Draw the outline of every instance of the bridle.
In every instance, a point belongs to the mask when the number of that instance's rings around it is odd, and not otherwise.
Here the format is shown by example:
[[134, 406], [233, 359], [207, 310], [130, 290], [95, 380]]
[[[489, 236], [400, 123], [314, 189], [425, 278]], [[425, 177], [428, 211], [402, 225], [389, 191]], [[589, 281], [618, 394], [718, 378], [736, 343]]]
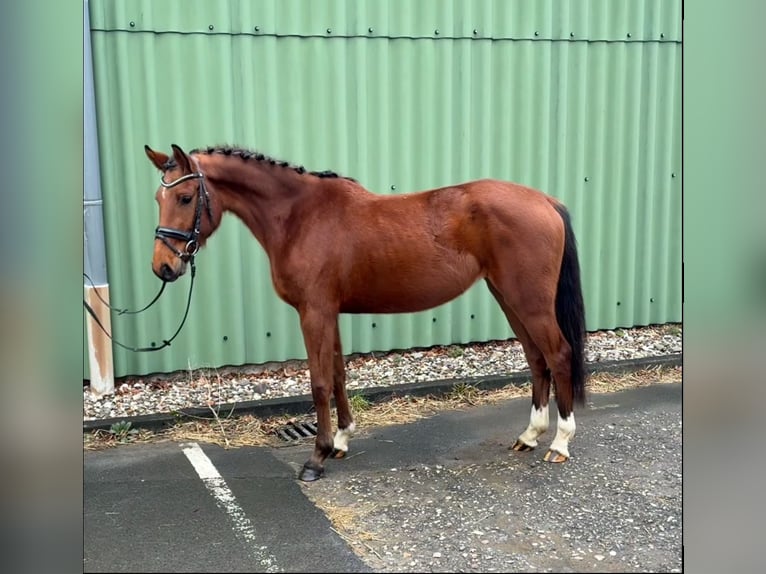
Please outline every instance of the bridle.
[[[83, 299], [83, 303], [86, 309], [103, 332], [117, 345], [125, 349], [135, 352], [144, 352], [157, 351], [170, 345], [180, 332], [187, 318], [190, 306], [196, 270], [194, 258], [199, 250], [199, 237], [203, 202], [212, 225], [213, 219], [210, 198], [204, 183], [204, 175], [198, 171], [181, 177], [167, 184], [162, 176], [160, 183], [164, 188], [169, 189], [192, 179], [198, 179], [199, 183], [193, 227], [191, 231], [184, 231], [179, 229], [159, 226], [155, 228], [155, 238], [160, 240], [180, 259], [191, 266], [191, 277], [186, 309], [180, 324], [176, 331], [170, 339], [164, 340], [162, 346], [156, 346], [154, 342], [150, 347], [132, 347], [115, 340], [106, 330], [91, 306]], [[100, 301], [111, 310], [117, 311], [119, 315], [124, 314], [136, 314], [146, 310], [156, 302], [164, 290], [167, 282], [163, 281], [160, 291], [149, 304], [137, 311], [116, 308], [110, 305], [95, 291]], [[186, 242], [184, 250], [179, 252], [167, 239], [178, 239]], [[83, 274], [95, 288], [92, 281], [84, 272]]]
[[[192, 261], [199, 249], [198, 236], [199, 238], [203, 202], [209, 218], [212, 223], [212, 213], [209, 196], [204, 181], [204, 175], [200, 172], [195, 172], [183, 176], [167, 184], [162, 177], [160, 183], [166, 190], [192, 179], [199, 179], [198, 194], [192, 231], [185, 231], [174, 228], [158, 226], [155, 230], [155, 238], [160, 240], [178, 257], [184, 262]], [[178, 239], [186, 242], [184, 251], [180, 251], [170, 243], [167, 239]]]

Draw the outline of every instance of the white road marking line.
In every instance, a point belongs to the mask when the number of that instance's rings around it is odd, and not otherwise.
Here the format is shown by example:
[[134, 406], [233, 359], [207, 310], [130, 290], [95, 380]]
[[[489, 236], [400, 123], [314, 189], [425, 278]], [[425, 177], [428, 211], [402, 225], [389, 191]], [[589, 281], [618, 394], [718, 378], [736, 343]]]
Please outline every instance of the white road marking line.
[[281, 570], [277, 565], [274, 556], [267, 552], [267, 547], [263, 546], [258, 547], [254, 546], [257, 540], [254, 527], [242, 508], [237, 502], [233, 493], [212, 462], [197, 443], [185, 443], [180, 445], [184, 453], [215, 500], [217, 505], [227, 513], [232, 521], [235, 534], [251, 545], [253, 555], [268, 572], [280, 572]]

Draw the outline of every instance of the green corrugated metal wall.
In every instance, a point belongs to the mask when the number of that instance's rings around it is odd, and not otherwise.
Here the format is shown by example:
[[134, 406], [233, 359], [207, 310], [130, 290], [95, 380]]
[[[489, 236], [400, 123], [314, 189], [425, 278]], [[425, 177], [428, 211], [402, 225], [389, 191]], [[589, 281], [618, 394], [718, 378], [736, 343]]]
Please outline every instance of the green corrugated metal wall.
[[[149, 300], [159, 285], [150, 268], [157, 211], [153, 197], [159, 175], [143, 154], [144, 144], [169, 152], [171, 142], [189, 148], [226, 143], [254, 149], [316, 170], [331, 169], [356, 178], [370, 190], [382, 193], [403, 193], [484, 177], [518, 181], [557, 196], [569, 206], [579, 242], [589, 330], [681, 321], [681, 2], [664, 0], [509, 1], [303, 0], [222, 1], [186, 0], [90, 0], [91, 22], [108, 263], [112, 303], [133, 308]], [[265, 254], [239, 220], [229, 216], [198, 258], [197, 285], [188, 323], [171, 347], [157, 353], [133, 354], [115, 347], [115, 376], [286, 360], [305, 356], [295, 311], [274, 295]], [[345, 353], [506, 338], [512, 333], [483, 283], [452, 303], [417, 315], [343, 316], [341, 326]], [[141, 346], [170, 336], [184, 312], [188, 276], [168, 288], [160, 303], [142, 316], [112, 318], [116, 338]]]

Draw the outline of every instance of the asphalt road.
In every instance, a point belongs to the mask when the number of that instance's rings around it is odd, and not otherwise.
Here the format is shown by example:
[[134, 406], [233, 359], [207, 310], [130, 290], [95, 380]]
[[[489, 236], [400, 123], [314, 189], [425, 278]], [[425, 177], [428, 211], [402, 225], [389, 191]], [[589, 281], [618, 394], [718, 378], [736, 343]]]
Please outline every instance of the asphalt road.
[[422, 421], [360, 432], [352, 441], [348, 459], [328, 462], [324, 479], [307, 485], [295, 478], [311, 447], [310, 443], [282, 448], [241, 448], [228, 451], [216, 446], [171, 443], [136, 445], [84, 453], [84, 572], [211, 572], [514, 571], [630, 571], [665, 572], [682, 570], [681, 519], [682, 392], [680, 383], [659, 385], [590, 397], [587, 406], [576, 411], [578, 432], [570, 447], [573, 459], [561, 466], [539, 462], [553, 433], [533, 453], [515, 453], [508, 449], [528, 421], [529, 399], [513, 399], [496, 405], [446, 412]]

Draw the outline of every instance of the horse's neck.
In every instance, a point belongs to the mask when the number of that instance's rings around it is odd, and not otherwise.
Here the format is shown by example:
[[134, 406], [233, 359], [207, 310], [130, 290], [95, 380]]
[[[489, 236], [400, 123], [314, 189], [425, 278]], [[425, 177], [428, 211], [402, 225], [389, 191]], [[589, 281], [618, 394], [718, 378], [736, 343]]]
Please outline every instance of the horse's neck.
[[239, 217], [255, 236], [269, 254], [279, 249], [285, 239], [284, 223], [292, 211], [306, 196], [315, 183], [314, 179], [300, 174], [292, 169], [251, 160], [245, 162], [237, 158], [207, 156], [208, 161], [204, 161], [203, 171], [210, 180], [219, 198], [222, 211], [228, 211]]

